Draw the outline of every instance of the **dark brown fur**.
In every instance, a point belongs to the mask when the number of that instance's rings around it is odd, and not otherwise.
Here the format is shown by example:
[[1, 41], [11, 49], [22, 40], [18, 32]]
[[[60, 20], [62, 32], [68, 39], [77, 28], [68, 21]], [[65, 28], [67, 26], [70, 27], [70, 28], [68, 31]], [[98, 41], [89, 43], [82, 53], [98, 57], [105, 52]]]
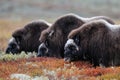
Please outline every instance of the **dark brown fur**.
[[76, 35], [79, 40], [79, 46], [78, 44], [80, 51], [79, 49], [78, 57], [79, 55], [79, 54], [83, 54], [84, 56], [85, 57], [95, 65], [93, 66], [99, 66], [99, 64], [101, 64], [107, 67], [108, 66], [116, 66], [120, 65], [120, 34], [119, 36], [120, 32], [120, 25], [112, 25], [107, 22], [104, 20], [95, 20], [97, 21], [92, 21], [85, 24], [73, 31], [69, 34], [68, 39], [74, 39]]
[[[82, 25], [87, 22], [91, 21], [92, 20], [104, 19], [112, 24], [114, 24], [114, 22], [110, 19], [104, 16], [99, 16], [91, 18], [83, 18], [73, 14], [68, 14], [70, 15], [65, 15], [57, 19], [52, 26], [47, 29], [43, 31], [42, 31], [40, 39], [41, 42], [45, 42], [47, 40], [49, 43], [49, 47], [51, 51], [52, 49], [51, 53], [52, 51], [51, 55], [53, 58], [53, 56], [57, 57], [61, 57], [65, 56], [63, 54], [64, 50], [64, 46], [67, 39], [67, 37], [70, 31]], [[52, 36], [51, 34], [50, 36], [51, 32], [53, 32]]]
[[38, 51], [38, 47], [40, 43], [39, 38], [41, 34], [41, 31], [49, 27], [51, 25], [45, 21], [41, 20], [36, 20], [38, 21], [34, 21], [29, 23], [22, 28], [17, 30], [13, 32], [12, 37], [16, 39], [14, 40], [18, 43], [16, 44], [19, 45], [20, 49], [19, 51], [21, 52], [22, 51], [29, 52], [33, 52], [33, 51], [37, 52]]

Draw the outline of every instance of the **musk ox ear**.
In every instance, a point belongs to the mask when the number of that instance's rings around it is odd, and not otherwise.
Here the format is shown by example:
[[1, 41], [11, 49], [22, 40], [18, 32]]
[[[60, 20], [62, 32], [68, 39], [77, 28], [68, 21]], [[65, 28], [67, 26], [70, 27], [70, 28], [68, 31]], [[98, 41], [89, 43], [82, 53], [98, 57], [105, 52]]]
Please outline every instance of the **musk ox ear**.
[[48, 36], [50, 38], [54, 35], [54, 31], [53, 30], [51, 31], [50, 32]]
[[80, 45], [80, 36], [79, 35], [75, 35], [73, 38], [75, 43], [78, 45]]

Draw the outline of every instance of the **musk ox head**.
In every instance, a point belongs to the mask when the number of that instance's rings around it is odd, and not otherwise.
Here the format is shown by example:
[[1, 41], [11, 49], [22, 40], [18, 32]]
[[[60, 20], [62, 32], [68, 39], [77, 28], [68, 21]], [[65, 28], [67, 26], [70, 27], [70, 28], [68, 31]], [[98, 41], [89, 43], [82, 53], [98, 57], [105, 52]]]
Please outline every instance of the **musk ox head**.
[[[59, 54], [57, 54], [57, 52], [59, 48], [57, 45], [57, 43], [56, 44], [54, 40], [55, 40], [57, 39], [52, 40], [53, 35], [54, 37], [54, 32], [53, 31], [49, 32], [48, 31], [49, 28], [45, 30], [40, 34], [42, 34], [40, 38], [40, 40], [41, 44], [39, 45], [38, 52], [37, 56], [40, 57], [56, 57], [61, 58], [61, 55]], [[42, 38], [42, 39], [41, 40], [41, 38]], [[60, 51], [59, 50], [59, 52], [60, 52]], [[57, 41], [56, 41], [56, 42], [57, 42]]]
[[52, 44], [49, 44], [49, 42], [48, 38], [53, 35], [51, 34], [49, 35], [50, 32], [48, 32], [49, 30], [48, 29], [50, 28], [45, 29], [47, 30], [42, 31], [42, 33], [40, 34], [42, 34], [40, 38], [42, 37], [43, 40], [40, 39], [41, 43], [39, 46], [38, 51], [37, 57], [38, 56], [39, 57], [44, 56], [48, 56], [46, 57], [50, 56], [48, 57], [52, 56], [50, 54], [50, 52], [51, 54], [49, 46]]
[[24, 26], [24, 27], [13, 32], [11, 40], [10, 40], [7, 48], [6, 49], [6, 53], [11, 53], [9, 52], [14, 53], [18, 53], [22, 51], [29, 52], [33, 52], [33, 51], [37, 52], [39, 44], [40, 44], [39, 38], [42, 30], [43, 30], [49, 27], [51, 25], [45, 21], [41, 20], [36, 20], [38, 21], [33, 21]]
[[15, 53], [19, 53], [20, 51], [20, 45], [19, 47], [17, 40], [16, 42], [15, 38], [11, 38], [9, 41], [8, 46], [6, 50], [6, 53], [10, 53], [10, 52], [14, 54]]
[[69, 39], [66, 43], [64, 48], [65, 52], [64, 53], [64, 60], [70, 62], [71, 61], [78, 60], [81, 55], [79, 53], [80, 50], [78, 49], [80, 49], [78, 45], [77, 46], [77, 41], [72, 40], [74, 39]]

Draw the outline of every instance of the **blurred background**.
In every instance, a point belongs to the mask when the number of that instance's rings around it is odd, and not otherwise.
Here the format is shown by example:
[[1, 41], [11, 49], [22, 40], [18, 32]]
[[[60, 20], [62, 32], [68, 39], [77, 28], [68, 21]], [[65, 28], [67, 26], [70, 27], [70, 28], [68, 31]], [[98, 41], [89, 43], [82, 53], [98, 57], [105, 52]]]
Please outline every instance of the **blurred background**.
[[70, 13], [74, 13], [79, 15], [80, 16], [85, 17], [89, 17], [102, 15], [107, 16], [111, 18], [117, 22], [115, 23], [119, 23], [120, 19], [120, 0], [0, 0], [0, 50], [4, 50], [6, 46], [8, 41], [10, 38], [13, 31], [21, 27], [22, 27], [30, 21], [33, 20], [38, 19], [42, 19], [47, 20], [47, 21], [52, 23], [53, 22], [60, 16], [64, 14]]
[[120, 19], [120, 1], [118, 0], [0, 0], [0, 18], [8, 18], [8, 17], [12, 19], [19, 19], [24, 18], [31, 19], [48, 18], [55, 18], [62, 15], [68, 13], [72, 13], [70, 12], [78, 14], [81, 16], [85, 17], [89, 17], [99, 15], [103, 15], [111, 17], [116, 19]]

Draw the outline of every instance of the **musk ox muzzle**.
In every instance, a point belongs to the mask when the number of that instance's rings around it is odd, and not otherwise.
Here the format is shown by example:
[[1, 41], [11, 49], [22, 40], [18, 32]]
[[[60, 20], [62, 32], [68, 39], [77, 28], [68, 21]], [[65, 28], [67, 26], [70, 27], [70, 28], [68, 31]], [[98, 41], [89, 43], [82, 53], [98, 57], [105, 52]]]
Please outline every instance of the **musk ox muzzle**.
[[72, 61], [76, 60], [78, 57], [77, 55], [79, 51], [79, 47], [77, 45], [74, 41], [73, 39], [69, 39], [66, 43], [64, 49], [65, 50], [64, 55], [64, 60], [69, 62]]
[[20, 46], [18, 45], [16, 40], [14, 39], [16, 38], [12, 38], [9, 40], [8, 47], [6, 49], [5, 53], [14, 53], [12, 54], [16, 53], [19, 53], [20, 49]]
[[50, 56], [46, 53], [48, 53], [48, 49], [45, 44], [46, 43], [42, 43], [39, 45], [37, 57], [46, 56]]

